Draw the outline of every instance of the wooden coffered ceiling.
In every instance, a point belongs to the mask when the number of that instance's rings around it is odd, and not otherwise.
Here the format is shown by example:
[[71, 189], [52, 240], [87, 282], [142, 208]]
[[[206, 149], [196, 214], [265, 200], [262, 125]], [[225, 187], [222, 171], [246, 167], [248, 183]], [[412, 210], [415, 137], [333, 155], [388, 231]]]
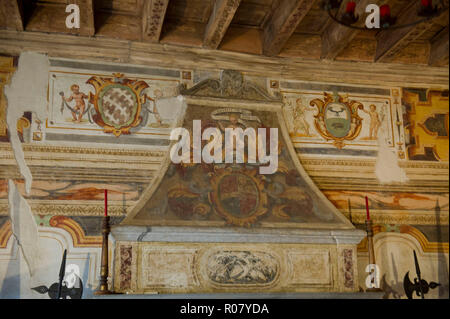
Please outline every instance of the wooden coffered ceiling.
[[[342, 26], [331, 20], [325, 11], [320, 8], [320, 0], [1, 0], [0, 5], [0, 28], [19, 31], [74, 34], [88, 37], [107, 38], [213, 49], [269, 56], [289, 57], [320, 60], [324, 59], [341, 61], [382, 62], [438, 66], [448, 66], [448, 10], [430, 22], [426, 22], [402, 29], [379, 31], [359, 31]], [[357, 11], [363, 17], [365, 6], [370, 3], [390, 4], [392, 14], [398, 17], [398, 23], [408, 23], [417, 18], [415, 14], [420, 0], [358, 0]], [[79, 4], [81, 11], [81, 28], [69, 30], [65, 26], [65, 6], [69, 3]], [[346, 0], [344, 0], [341, 10], [345, 7]]]

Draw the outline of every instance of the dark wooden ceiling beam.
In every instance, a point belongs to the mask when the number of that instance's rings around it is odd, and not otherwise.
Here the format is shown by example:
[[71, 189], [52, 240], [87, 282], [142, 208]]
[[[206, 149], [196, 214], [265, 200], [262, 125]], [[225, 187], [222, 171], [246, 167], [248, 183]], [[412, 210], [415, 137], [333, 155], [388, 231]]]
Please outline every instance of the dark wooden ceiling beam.
[[429, 87], [447, 89], [449, 85], [449, 69], [445, 67], [437, 68], [423, 65], [393, 64], [359, 62], [331, 61], [327, 63], [318, 60], [286, 57], [272, 58], [258, 55], [215, 50], [168, 44], [158, 44], [135, 41], [128, 41], [103, 37], [88, 37], [39, 32], [24, 32], [8, 30], [0, 30], [0, 54], [11, 56], [17, 56], [24, 51], [35, 51], [45, 53], [51, 57], [82, 60], [140, 65], [157, 65], [162, 68], [190, 70], [198, 69], [200, 64], [203, 70], [234, 69], [240, 70], [250, 76], [264, 76], [273, 79], [283, 78], [287, 80], [304, 81], [320, 81], [330, 83], [345, 82], [349, 84], [376, 86], [399, 86], [415, 88]]
[[76, 34], [88, 36], [95, 36], [95, 20], [94, 11], [93, 0], [75, 0], [71, 3], [77, 4], [80, 9], [80, 29], [72, 29], [71, 33]]
[[[391, 58], [392, 58], [404, 48], [419, 38], [423, 33], [433, 27], [433, 20], [429, 20], [422, 23], [408, 27], [389, 30], [384, 30], [379, 32], [376, 37], [377, 39], [377, 47], [374, 62], [389, 62]], [[407, 25], [422, 18], [417, 15], [421, 5], [421, 1], [414, 1], [403, 11], [399, 15], [396, 22], [397, 25]]]
[[94, 36], [95, 32], [93, 0], [73, 0], [70, 4], [75, 4], [79, 6], [80, 20], [80, 28], [67, 28], [66, 23], [66, 19], [72, 12], [66, 12], [66, 4], [46, 2], [39, 3], [36, 7], [31, 6], [25, 7], [23, 11], [32, 10], [34, 11], [32, 13], [28, 13], [29, 17], [24, 26], [27, 31], [41, 32], [62, 33], [85, 36]]
[[8, 29], [18, 31], [23, 31], [24, 28], [23, 23], [23, 15], [20, 8], [18, 0], [2, 0], [0, 3], [0, 29]]
[[[321, 58], [333, 60], [344, 50], [360, 31], [341, 25], [334, 21], [330, 21], [322, 34], [322, 51]], [[355, 10], [355, 14], [359, 16], [360, 21], [364, 22], [366, 16], [365, 9], [367, 5], [372, 3], [377, 4], [377, 1], [373, 0], [362, 0], [357, 2], [357, 5]], [[342, 7], [339, 11], [341, 15], [343, 10]], [[324, 14], [327, 14], [324, 10]]]
[[430, 50], [429, 65], [432, 66], [442, 66], [448, 64], [449, 60], [449, 26], [444, 29], [431, 40]]
[[265, 26], [263, 34], [263, 55], [272, 56], [278, 55], [299, 24], [311, 9], [315, 2], [315, 0], [283, 0], [275, 10], [272, 16]]
[[169, 1], [170, 0], [149, 0], [145, 2], [143, 13], [143, 40], [153, 42], [159, 42], [164, 21]]
[[210, 49], [217, 49], [219, 46], [230, 24], [241, 1], [242, 0], [216, 0], [210, 17], [207, 25], [205, 29], [203, 40], [203, 46]]

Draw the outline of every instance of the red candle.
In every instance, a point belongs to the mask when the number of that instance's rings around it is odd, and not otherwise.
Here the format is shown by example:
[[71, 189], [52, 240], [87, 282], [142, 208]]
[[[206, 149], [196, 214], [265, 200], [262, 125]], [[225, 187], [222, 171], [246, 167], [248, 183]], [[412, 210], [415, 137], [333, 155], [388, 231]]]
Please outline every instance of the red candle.
[[390, 15], [390, 6], [387, 4], [380, 6], [380, 13], [381, 17], [389, 17]]
[[105, 189], [104, 192], [104, 215], [106, 218], [107, 214], [107, 189]]
[[427, 7], [431, 6], [432, 4], [432, 0], [421, 0], [422, 6]]
[[369, 207], [368, 201], [368, 197], [366, 195], [365, 198], [366, 208], [367, 220], [370, 220]]
[[357, 4], [353, 1], [349, 1], [347, 4], [346, 8], [346, 12], [349, 13], [354, 13], [356, 5]]

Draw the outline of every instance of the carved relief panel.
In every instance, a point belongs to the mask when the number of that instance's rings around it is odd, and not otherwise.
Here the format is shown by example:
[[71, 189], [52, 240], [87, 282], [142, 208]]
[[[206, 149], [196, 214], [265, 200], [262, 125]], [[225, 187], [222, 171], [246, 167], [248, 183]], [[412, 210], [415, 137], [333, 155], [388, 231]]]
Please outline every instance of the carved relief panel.
[[358, 288], [354, 282], [357, 275], [356, 264], [355, 247], [350, 245], [340, 248], [333, 245], [302, 244], [212, 243], [176, 243], [144, 242], [132, 244], [119, 242], [117, 247], [121, 253], [117, 257], [115, 279], [117, 291], [135, 293], [173, 293], [250, 292], [278, 292], [313, 291], [354, 291]]

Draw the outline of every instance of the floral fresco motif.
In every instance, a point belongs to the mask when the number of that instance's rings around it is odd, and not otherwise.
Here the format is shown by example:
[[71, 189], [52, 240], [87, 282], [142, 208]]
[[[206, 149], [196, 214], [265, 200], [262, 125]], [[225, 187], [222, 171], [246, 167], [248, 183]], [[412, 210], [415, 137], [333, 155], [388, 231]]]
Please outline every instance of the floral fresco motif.
[[123, 245], [121, 246], [120, 247], [120, 272], [119, 276], [120, 280], [120, 288], [123, 290], [130, 289], [131, 287], [131, 282], [132, 274], [131, 270], [132, 256], [133, 258], [132, 251], [132, 246], [128, 245]]
[[344, 286], [348, 288], [353, 288], [354, 284], [353, 260], [353, 250], [351, 249], [343, 249], [342, 254], [343, 258], [344, 270]]

